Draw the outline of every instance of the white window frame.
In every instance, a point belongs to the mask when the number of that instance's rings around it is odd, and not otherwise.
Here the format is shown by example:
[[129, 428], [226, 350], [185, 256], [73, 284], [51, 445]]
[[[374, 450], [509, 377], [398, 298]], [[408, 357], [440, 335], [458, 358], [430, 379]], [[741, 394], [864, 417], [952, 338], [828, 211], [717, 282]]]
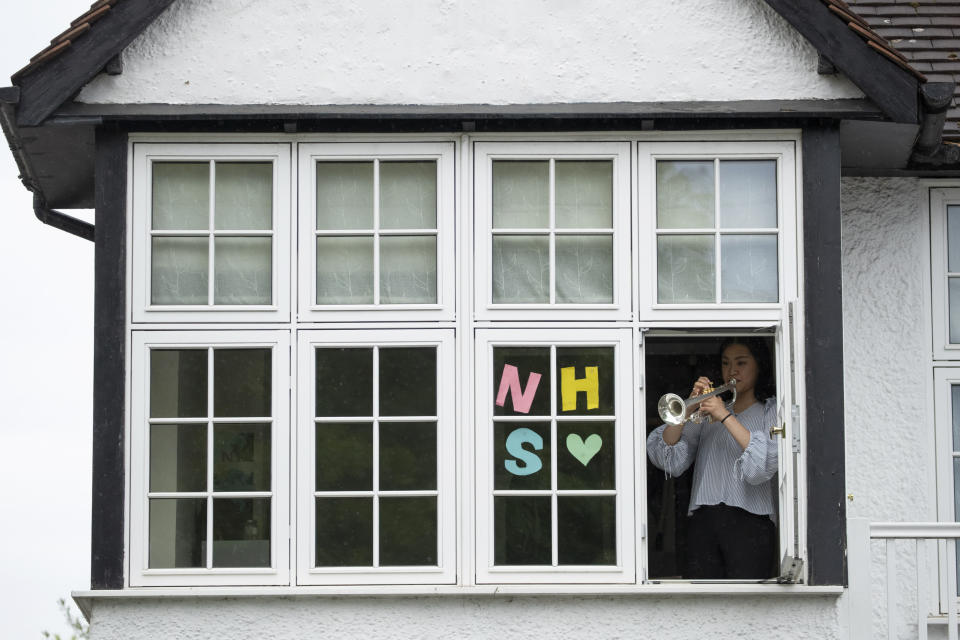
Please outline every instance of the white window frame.
[[[642, 453], [634, 446], [634, 404], [636, 396], [633, 380], [634, 359], [633, 352], [634, 332], [630, 328], [546, 329], [477, 329], [475, 341], [476, 485], [476, 580], [478, 584], [535, 583], [632, 583], [636, 581], [636, 500], [634, 494], [634, 458]], [[611, 346], [615, 349], [616, 372], [615, 376], [616, 460], [617, 565], [606, 566], [494, 566], [494, 537], [491, 530], [494, 524], [494, 489], [492, 436], [493, 406], [497, 391], [493, 386], [493, 348], [501, 346], [545, 347], [552, 345], [563, 347], [588, 347]], [[555, 562], [557, 553], [556, 496], [563, 491], [553, 490], [552, 543]], [[550, 394], [552, 407], [556, 407], [555, 379], [551, 374]], [[576, 420], [589, 421], [591, 416], [577, 414]], [[561, 445], [550, 447], [555, 460]], [[552, 463], [551, 470], [554, 474], [557, 466]]]
[[[475, 317], [482, 320], [631, 320], [631, 295], [632, 277], [623, 266], [632, 264], [630, 250], [631, 206], [630, 163], [631, 151], [629, 141], [577, 141], [574, 135], [568, 141], [544, 142], [477, 142], [474, 146], [474, 232], [473, 241], [475, 265], [474, 305]], [[497, 160], [613, 160], [613, 230], [613, 303], [494, 303], [492, 299], [492, 241], [493, 233], [492, 190], [492, 165]], [[554, 183], [551, 171], [550, 186], [550, 236], [554, 237], [553, 211]], [[551, 297], [555, 289], [556, 265], [555, 252], [551, 249]], [[523, 231], [510, 229], [511, 233]]]
[[[132, 339], [131, 425], [129, 431], [131, 480], [130, 499], [129, 577], [131, 586], [282, 585], [289, 583], [289, 515], [290, 493], [289, 439], [290, 425], [288, 390], [289, 360], [289, 332], [274, 330], [230, 330], [226, 331], [134, 331]], [[149, 549], [148, 491], [149, 487], [149, 444], [150, 350], [154, 348], [206, 348], [256, 347], [271, 349], [273, 354], [272, 391], [271, 474], [271, 568], [188, 568], [148, 569]], [[208, 376], [208, 404], [213, 402], [213, 378]], [[207, 536], [210, 540], [213, 523], [208, 516]], [[212, 468], [208, 468], [208, 485], [212, 476]], [[213, 362], [208, 360], [208, 371], [212, 372]]]
[[[296, 453], [298, 495], [297, 500], [297, 585], [348, 584], [453, 584], [456, 580], [456, 533], [457, 529], [456, 496], [458, 489], [455, 466], [457, 437], [455, 396], [455, 342], [453, 329], [430, 329], [386, 330], [357, 329], [353, 330], [304, 330], [299, 332], [298, 347], [297, 403], [299, 420]], [[315, 568], [314, 563], [315, 546], [314, 539], [315, 434], [314, 421], [315, 393], [314, 372], [316, 347], [375, 347], [433, 346], [437, 348], [437, 399], [438, 403], [437, 460], [438, 567], [343, 567]]]
[[935, 188], [930, 191], [931, 298], [933, 319], [933, 355], [935, 360], [943, 360], [960, 359], [960, 343], [951, 343], [950, 338], [948, 273], [947, 207], [953, 205], [960, 206], [960, 188]]
[[[392, 320], [454, 320], [456, 276], [455, 247], [456, 210], [455, 205], [455, 142], [300, 142], [298, 148], [299, 246], [299, 277], [298, 316], [301, 321], [329, 322], [385, 320], [387, 315]], [[437, 162], [437, 302], [420, 304], [341, 304], [319, 305], [315, 301], [316, 281], [316, 163], [323, 161], [370, 161], [375, 160], [433, 160]], [[379, 286], [379, 249], [374, 250], [374, 288]], [[379, 199], [374, 197], [374, 227], [379, 225]], [[382, 231], [376, 230], [373, 235], [378, 238]]]
[[[132, 146], [132, 207], [128, 215], [128, 228], [132, 229], [131, 251], [132, 255], [132, 321], [136, 323], [157, 322], [277, 322], [288, 320], [290, 311], [290, 261], [292, 242], [290, 235], [291, 203], [291, 150], [289, 144], [247, 143], [149, 143], [135, 142]], [[257, 161], [273, 163], [273, 192], [271, 268], [272, 303], [268, 305], [154, 305], [151, 301], [151, 248], [152, 166], [154, 162], [173, 162], [177, 161], [192, 162], [204, 161], [225, 162]], [[213, 253], [209, 257], [208, 272], [212, 289], [214, 276]], [[212, 211], [215, 194], [211, 188], [210, 205]]]
[[[636, 245], [639, 262], [638, 286], [640, 319], [654, 321], [666, 320], [701, 321], [708, 317], [712, 321], [763, 319], [777, 322], [788, 301], [798, 298], [800, 220], [798, 214], [799, 164], [796, 159], [796, 142], [791, 140], [745, 140], [741, 141], [642, 141], [638, 143], [638, 217]], [[658, 160], [754, 160], [771, 159], [777, 161], [778, 239], [778, 301], [771, 303], [714, 302], [710, 303], [661, 303], [657, 301], [658, 266], [657, 262], [656, 165]], [[719, 284], [721, 258], [719, 251], [715, 256], [716, 279]], [[735, 229], [736, 234], [749, 233], [747, 229]], [[766, 235], [770, 229], [760, 230]], [[689, 233], [701, 233], [691, 229]]]

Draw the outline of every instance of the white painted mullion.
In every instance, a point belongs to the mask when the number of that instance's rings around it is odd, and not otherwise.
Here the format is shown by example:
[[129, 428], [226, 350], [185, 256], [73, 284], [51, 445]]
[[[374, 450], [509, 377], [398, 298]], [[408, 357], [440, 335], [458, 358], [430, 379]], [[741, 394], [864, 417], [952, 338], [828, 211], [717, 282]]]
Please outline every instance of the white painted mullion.
[[381, 279], [380, 274], [380, 160], [375, 158], [374, 163], [373, 205], [374, 209], [373, 234], [374, 245], [373, 250], [373, 269], [374, 305], [380, 305], [380, 283]]
[[372, 443], [373, 459], [372, 464], [373, 492], [372, 496], [373, 528], [373, 567], [378, 568], [380, 564], [379, 507], [379, 463], [380, 459], [379, 452], [379, 425], [380, 421], [379, 392], [379, 346], [373, 345], [373, 366], [372, 370], [373, 386], [373, 420], [372, 424], [373, 434]]
[[557, 405], [555, 376], [557, 372], [556, 361], [556, 345], [550, 345], [550, 416], [551, 470], [551, 488], [550, 492], [551, 500], [551, 564], [555, 567], [559, 566], [558, 549], [558, 502], [557, 491], [558, 487], [557, 472]]
[[207, 371], [207, 467], [207, 511], [206, 534], [207, 542], [206, 567], [212, 570], [213, 542], [213, 472], [214, 458], [213, 454], [214, 438], [213, 430], [214, 400], [214, 347], [207, 347], [208, 356]]
[[214, 293], [215, 275], [215, 241], [216, 237], [215, 228], [215, 211], [216, 201], [215, 196], [216, 164], [214, 160], [210, 160], [209, 164], [210, 174], [209, 181], [208, 228], [208, 306], [212, 307], [215, 303]]
[[555, 233], [556, 229], [555, 200], [555, 159], [550, 157], [549, 164], [548, 193], [548, 221], [549, 229], [548, 242], [549, 294], [549, 302], [551, 305], [556, 303], [556, 243]]
[[714, 158], [714, 227], [713, 232], [715, 244], [715, 255], [714, 259], [715, 279], [715, 303], [720, 304], [722, 300], [721, 262], [720, 205], [720, 185], [719, 176], [720, 162], [719, 158]]

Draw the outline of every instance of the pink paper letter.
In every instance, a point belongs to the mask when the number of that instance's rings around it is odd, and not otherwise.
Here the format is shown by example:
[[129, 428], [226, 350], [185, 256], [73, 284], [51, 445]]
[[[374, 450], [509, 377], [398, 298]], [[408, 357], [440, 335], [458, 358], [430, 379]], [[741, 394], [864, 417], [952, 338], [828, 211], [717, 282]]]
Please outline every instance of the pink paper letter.
[[513, 407], [515, 411], [528, 414], [541, 378], [541, 374], [532, 372], [529, 374], [526, 388], [521, 391], [518, 369], [512, 365], [505, 363], [496, 400], [496, 406], [504, 406], [508, 390], [512, 396]]

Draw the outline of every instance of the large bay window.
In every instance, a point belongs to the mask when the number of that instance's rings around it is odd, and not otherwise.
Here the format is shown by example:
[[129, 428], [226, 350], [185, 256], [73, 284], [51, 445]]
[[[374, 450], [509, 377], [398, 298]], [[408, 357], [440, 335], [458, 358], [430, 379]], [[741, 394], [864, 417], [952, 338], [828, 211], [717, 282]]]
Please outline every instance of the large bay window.
[[652, 394], [681, 391], [713, 365], [711, 349], [728, 335], [761, 334], [772, 346], [779, 413], [779, 500], [780, 556], [803, 557], [796, 496], [802, 388], [798, 324], [790, 320], [799, 306], [795, 135], [707, 137], [551, 136], [532, 141], [516, 136], [326, 137], [303, 134], [269, 142], [240, 142], [240, 136], [202, 143], [133, 135], [130, 229], [130, 586], [249, 585], [487, 585], [512, 584], [641, 585], [652, 579], [683, 579], [675, 567], [678, 536], [661, 505], [683, 499], [649, 479], [644, 436], [657, 425]]

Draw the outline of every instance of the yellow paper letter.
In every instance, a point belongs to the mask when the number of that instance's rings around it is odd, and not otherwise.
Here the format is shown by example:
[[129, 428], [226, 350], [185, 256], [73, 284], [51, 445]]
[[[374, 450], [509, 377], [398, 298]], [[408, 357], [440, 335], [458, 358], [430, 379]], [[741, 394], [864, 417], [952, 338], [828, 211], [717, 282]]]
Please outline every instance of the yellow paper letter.
[[575, 367], [561, 367], [561, 383], [562, 411], [572, 411], [577, 409], [577, 392], [586, 392], [588, 410], [599, 408], [598, 375], [598, 366], [586, 366], [584, 378], [575, 378]]

